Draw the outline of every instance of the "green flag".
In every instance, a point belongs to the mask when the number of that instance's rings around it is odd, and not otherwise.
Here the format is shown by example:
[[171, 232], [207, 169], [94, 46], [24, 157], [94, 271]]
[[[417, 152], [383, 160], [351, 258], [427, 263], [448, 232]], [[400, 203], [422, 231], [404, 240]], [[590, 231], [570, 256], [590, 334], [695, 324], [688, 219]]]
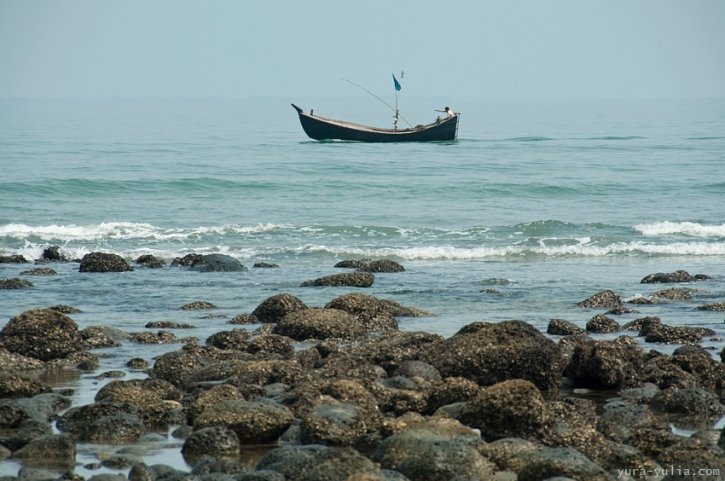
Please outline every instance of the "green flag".
[[395, 89], [396, 91], [400, 91], [401, 90], [401, 86], [397, 79], [396, 78], [394, 74], [392, 75], [393, 77]]

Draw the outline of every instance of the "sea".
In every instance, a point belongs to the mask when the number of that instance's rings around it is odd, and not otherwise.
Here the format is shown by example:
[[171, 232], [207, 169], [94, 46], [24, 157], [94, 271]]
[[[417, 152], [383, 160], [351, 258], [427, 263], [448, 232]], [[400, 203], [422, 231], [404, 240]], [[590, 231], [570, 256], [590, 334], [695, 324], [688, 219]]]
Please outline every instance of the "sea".
[[[462, 114], [455, 142], [376, 144], [313, 141], [305, 136], [290, 102], [324, 116], [381, 126], [393, 125], [388, 107], [368, 98], [158, 99], [0, 99], [0, 256], [21, 254], [34, 263], [50, 245], [72, 260], [94, 251], [116, 253], [133, 263], [142, 254], [152, 254], [168, 261], [190, 253], [231, 255], [250, 269], [240, 273], [200, 273], [169, 265], [157, 270], [136, 266], [132, 273], [80, 274], [78, 262], [50, 264], [57, 276], [27, 276], [28, 264], [0, 264], [0, 279], [21, 277], [31, 281], [33, 288], [0, 291], [0, 327], [27, 309], [65, 304], [83, 311], [71, 316], [79, 326], [108, 325], [131, 332], [147, 331], [147, 322], [165, 320], [190, 323], [196, 328], [174, 332], [180, 338], [194, 335], [202, 342], [212, 333], [242, 326], [227, 324], [236, 314], [249, 313], [272, 294], [292, 293], [310, 306], [320, 306], [353, 290], [430, 312], [432, 316], [399, 319], [401, 329], [451, 335], [473, 321], [525, 320], [544, 332], [551, 318], [566, 319], [582, 327], [602, 309], [582, 309], [576, 304], [607, 288], [627, 300], [649, 295], [670, 285], [640, 283], [647, 274], [684, 270], [711, 279], [677, 286], [693, 290], [693, 300], [629, 306], [636, 312], [613, 317], [620, 323], [655, 314], [666, 324], [706, 327], [717, 332], [700, 343], [717, 359], [725, 343], [725, 312], [698, 310], [698, 306], [725, 301], [725, 99], [493, 101], [400, 97], [402, 117], [414, 125], [433, 121], [445, 104]], [[148, 359], [181, 346], [125, 343], [119, 348], [102, 350], [101, 370], [52, 379], [53, 386], [74, 388], [74, 404], [87, 404], [108, 380], [98, 372], [121, 370], [132, 356]], [[397, 260], [406, 271], [377, 274], [372, 288], [300, 287], [304, 281], [341, 272], [338, 261], [364, 258]], [[169, 437], [148, 446], [146, 462], [185, 466], [178, 453], [179, 441]], [[78, 455], [80, 466], [98, 459], [105, 446], [82, 445]], [[186, 311], [179, 308], [198, 299], [215, 304], [213, 311]], [[678, 345], [649, 344], [638, 338], [644, 348], [671, 353]], [[16, 473], [18, 464], [0, 460], [0, 473]], [[258, 262], [276, 264], [278, 268], [252, 268]], [[609, 340], [623, 333], [594, 335]], [[142, 376], [129, 371], [124, 379]]]

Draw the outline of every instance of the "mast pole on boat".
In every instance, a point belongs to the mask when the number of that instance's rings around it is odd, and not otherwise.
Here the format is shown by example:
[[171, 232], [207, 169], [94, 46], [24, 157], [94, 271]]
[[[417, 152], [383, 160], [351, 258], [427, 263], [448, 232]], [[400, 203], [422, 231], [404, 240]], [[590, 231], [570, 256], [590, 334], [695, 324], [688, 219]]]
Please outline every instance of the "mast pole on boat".
[[394, 107], [378, 96], [372, 92], [358, 84], [348, 79], [343, 78], [342, 80], [347, 82], [359, 88], [375, 98], [392, 110], [395, 114], [395, 118], [396, 120], [395, 124], [397, 125], [397, 118], [399, 118], [406, 122], [409, 127], [413, 127], [411, 123], [400, 114], [397, 108], [397, 90], [396, 93], [396, 106]]

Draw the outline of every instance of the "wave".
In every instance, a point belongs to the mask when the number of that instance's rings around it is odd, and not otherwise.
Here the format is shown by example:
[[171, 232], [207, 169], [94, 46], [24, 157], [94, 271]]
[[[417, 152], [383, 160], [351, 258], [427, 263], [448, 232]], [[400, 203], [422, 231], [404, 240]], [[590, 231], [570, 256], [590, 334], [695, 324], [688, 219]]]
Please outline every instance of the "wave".
[[647, 237], [652, 237], [674, 235], [683, 235], [683, 236], [704, 238], [713, 237], [725, 237], [725, 224], [715, 225], [707, 225], [694, 222], [678, 222], [664, 221], [655, 223], [634, 225], [633, 229], [638, 232]]

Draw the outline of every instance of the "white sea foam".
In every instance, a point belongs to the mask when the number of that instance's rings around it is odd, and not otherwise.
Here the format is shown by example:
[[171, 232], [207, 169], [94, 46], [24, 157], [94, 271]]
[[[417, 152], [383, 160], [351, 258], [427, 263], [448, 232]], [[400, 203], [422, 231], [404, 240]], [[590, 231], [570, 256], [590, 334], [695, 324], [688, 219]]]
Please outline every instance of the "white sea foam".
[[708, 225], [692, 222], [678, 222], [664, 221], [655, 223], [634, 225], [634, 230], [639, 232], [643, 235], [649, 237], [672, 235], [682, 235], [694, 237], [725, 237], [725, 224], [715, 225]]

